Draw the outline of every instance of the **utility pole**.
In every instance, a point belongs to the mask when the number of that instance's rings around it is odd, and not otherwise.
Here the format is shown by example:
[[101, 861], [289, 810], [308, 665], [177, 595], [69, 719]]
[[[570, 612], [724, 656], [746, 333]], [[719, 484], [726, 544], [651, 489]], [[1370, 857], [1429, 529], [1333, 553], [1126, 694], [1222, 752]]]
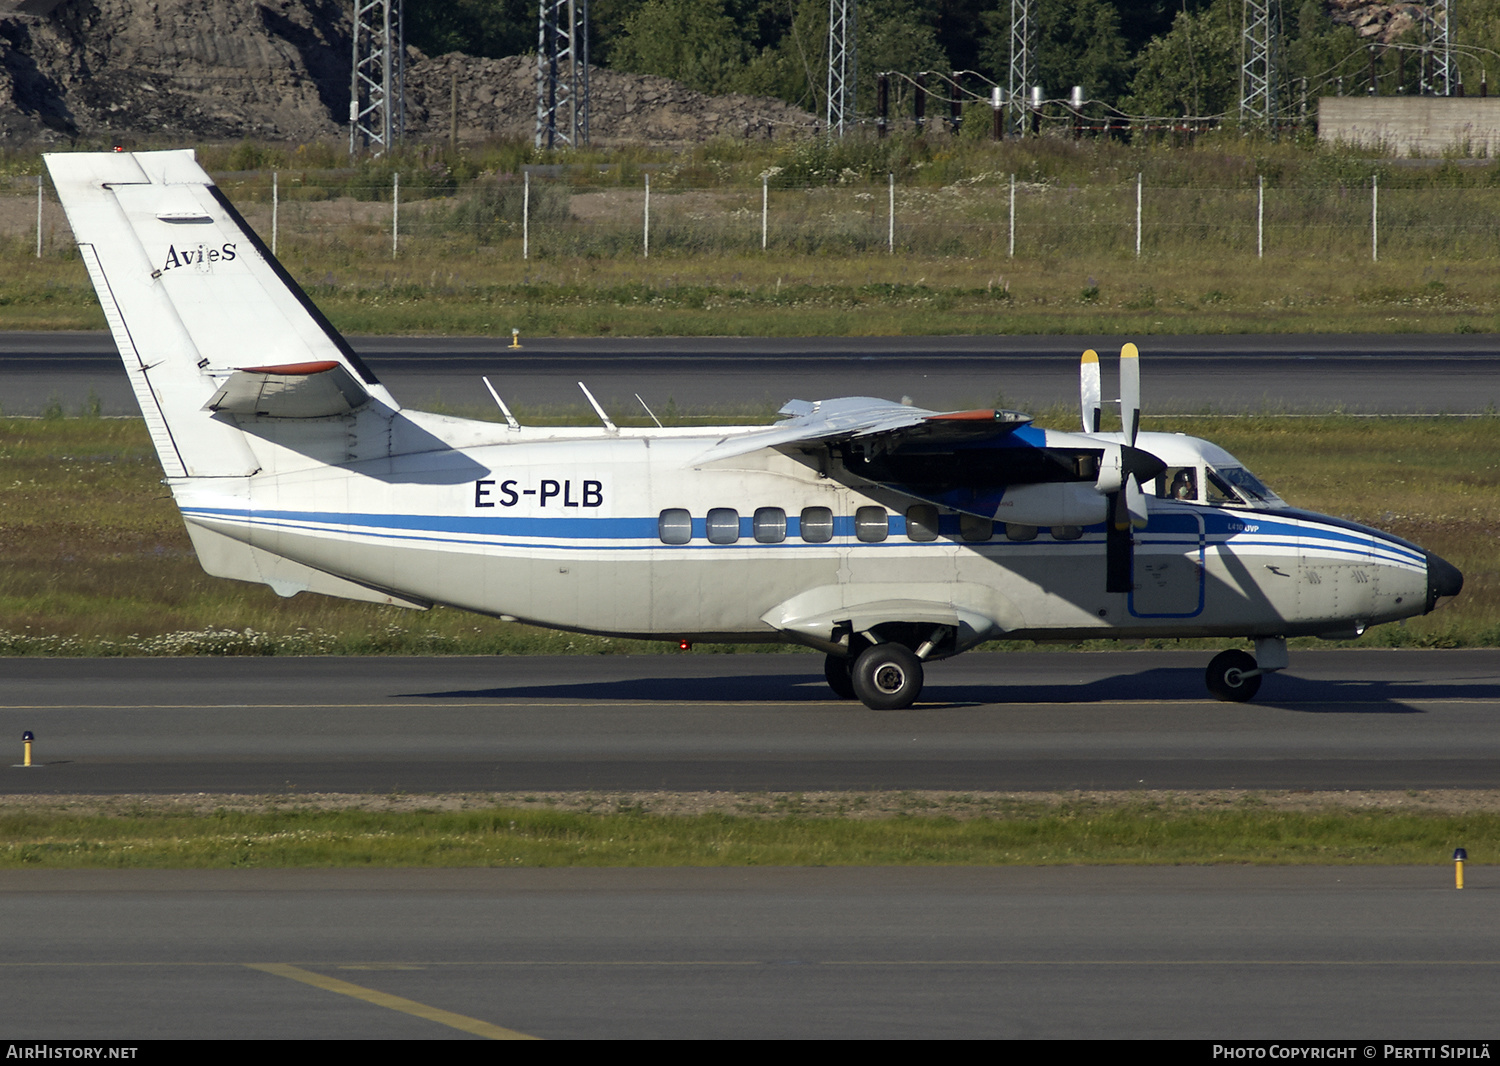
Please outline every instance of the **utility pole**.
[[842, 137], [853, 130], [856, 120], [857, 45], [856, 38], [857, 0], [830, 0], [828, 53], [829, 59], [827, 86], [827, 129], [830, 136]]
[[1242, 16], [1239, 119], [1242, 129], [1255, 126], [1274, 131], [1279, 102], [1281, 9], [1280, 0], [1243, 0]]
[[588, 0], [539, 0], [539, 19], [535, 147], [549, 149], [560, 146], [577, 147], [589, 143], [589, 55]]
[[1017, 135], [1025, 135], [1027, 122], [1026, 100], [1034, 72], [1031, 9], [1031, 0], [1010, 0], [1010, 56], [1007, 91], [1007, 102], [1010, 109], [1010, 123]]
[[377, 156], [391, 149], [404, 136], [404, 0], [355, 0], [353, 26], [353, 63], [349, 115], [350, 153], [369, 148]]

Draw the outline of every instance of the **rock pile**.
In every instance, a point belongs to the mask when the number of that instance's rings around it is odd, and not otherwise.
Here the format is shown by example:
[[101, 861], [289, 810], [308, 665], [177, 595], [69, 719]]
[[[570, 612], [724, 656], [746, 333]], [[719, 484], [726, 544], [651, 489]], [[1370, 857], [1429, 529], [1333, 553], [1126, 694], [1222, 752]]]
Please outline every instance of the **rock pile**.
[[[338, 137], [346, 130], [351, 66], [350, 9], [344, 0], [0, 0], [0, 144], [42, 143], [222, 140], [244, 138], [284, 141]], [[722, 135], [765, 138], [812, 130], [814, 116], [776, 100], [742, 96], [710, 97], [666, 79], [593, 70], [591, 91], [593, 140], [597, 143], [641, 142], [683, 144]], [[432, 58], [407, 50], [407, 133], [430, 140], [448, 136], [452, 114], [452, 92], [457, 79], [459, 138], [532, 135], [535, 122], [535, 60], [522, 57], [493, 60], [455, 54]]]
[[[814, 115], [775, 99], [742, 95], [710, 96], [689, 89], [670, 79], [590, 68], [590, 131], [593, 142], [607, 144], [628, 142], [678, 145], [699, 142], [718, 136], [763, 139], [811, 133], [817, 121]], [[453, 94], [456, 86], [458, 137], [464, 141], [500, 136], [532, 136], [536, 119], [536, 61], [534, 57], [476, 58], [457, 53], [429, 58], [413, 51], [406, 75], [409, 131], [430, 139], [448, 134], [454, 113]]]

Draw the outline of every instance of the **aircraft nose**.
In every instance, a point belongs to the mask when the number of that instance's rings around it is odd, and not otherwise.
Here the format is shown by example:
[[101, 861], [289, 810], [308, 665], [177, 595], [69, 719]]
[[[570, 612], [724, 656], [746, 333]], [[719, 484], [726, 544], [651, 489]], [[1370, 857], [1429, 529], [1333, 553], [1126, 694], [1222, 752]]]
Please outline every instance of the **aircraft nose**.
[[1457, 568], [1429, 551], [1426, 555], [1427, 569], [1427, 583], [1426, 612], [1432, 612], [1441, 601], [1457, 596], [1463, 586], [1463, 576]]

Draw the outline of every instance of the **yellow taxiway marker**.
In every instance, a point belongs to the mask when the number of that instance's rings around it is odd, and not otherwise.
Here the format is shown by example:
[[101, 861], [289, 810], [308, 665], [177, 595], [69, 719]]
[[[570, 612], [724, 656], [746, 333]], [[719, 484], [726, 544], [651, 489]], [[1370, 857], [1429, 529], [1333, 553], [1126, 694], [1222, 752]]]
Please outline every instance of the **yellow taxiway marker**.
[[249, 968], [305, 983], [321, 989], [345, 995], [377, 1005], [416, 1016], [478, 1036], [499, 1040], [529, 1040], [538, 1038], [472, 1018], [371, 989], [335, 978], [322, 975], [288, 964], [265, 963], [259, 964], [246, 963]]

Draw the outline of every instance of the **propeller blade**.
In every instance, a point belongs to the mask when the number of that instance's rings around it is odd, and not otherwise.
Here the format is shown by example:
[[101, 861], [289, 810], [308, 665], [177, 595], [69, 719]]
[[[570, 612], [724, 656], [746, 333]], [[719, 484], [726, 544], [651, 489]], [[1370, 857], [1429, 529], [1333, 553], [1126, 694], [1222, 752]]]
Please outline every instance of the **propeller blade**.
[[1100, 366], [1097, 353], [1091, 349], [1083, 352], [1080, 371], [1081, 420], [1084, 433], [1096, 433], [1100, 431], [1102, 414]]
[[1138, 350], [1134, 343], [1127, 343], [1121, 348], [1120, 367], [1120, 395], [1122, 427], [1127, 444], [1133, 445], [1139, 432], [1141, 395]]
[[1127, 476], [1124, 451], [1119, 444], [1107, 444], [1100, 455], [1099, 470], [1095, 486], [1096, 491], [1103, 495], [1109, 495], [1119, 492]]
[[1144, 492], [1138, 479], [1133, 476], [1127, 478], [1121, 497], [1125, 502], [1125, 508], [1130, 524], [1137, 529], [1144, 529], [1149, 521], [1148, 495]]

